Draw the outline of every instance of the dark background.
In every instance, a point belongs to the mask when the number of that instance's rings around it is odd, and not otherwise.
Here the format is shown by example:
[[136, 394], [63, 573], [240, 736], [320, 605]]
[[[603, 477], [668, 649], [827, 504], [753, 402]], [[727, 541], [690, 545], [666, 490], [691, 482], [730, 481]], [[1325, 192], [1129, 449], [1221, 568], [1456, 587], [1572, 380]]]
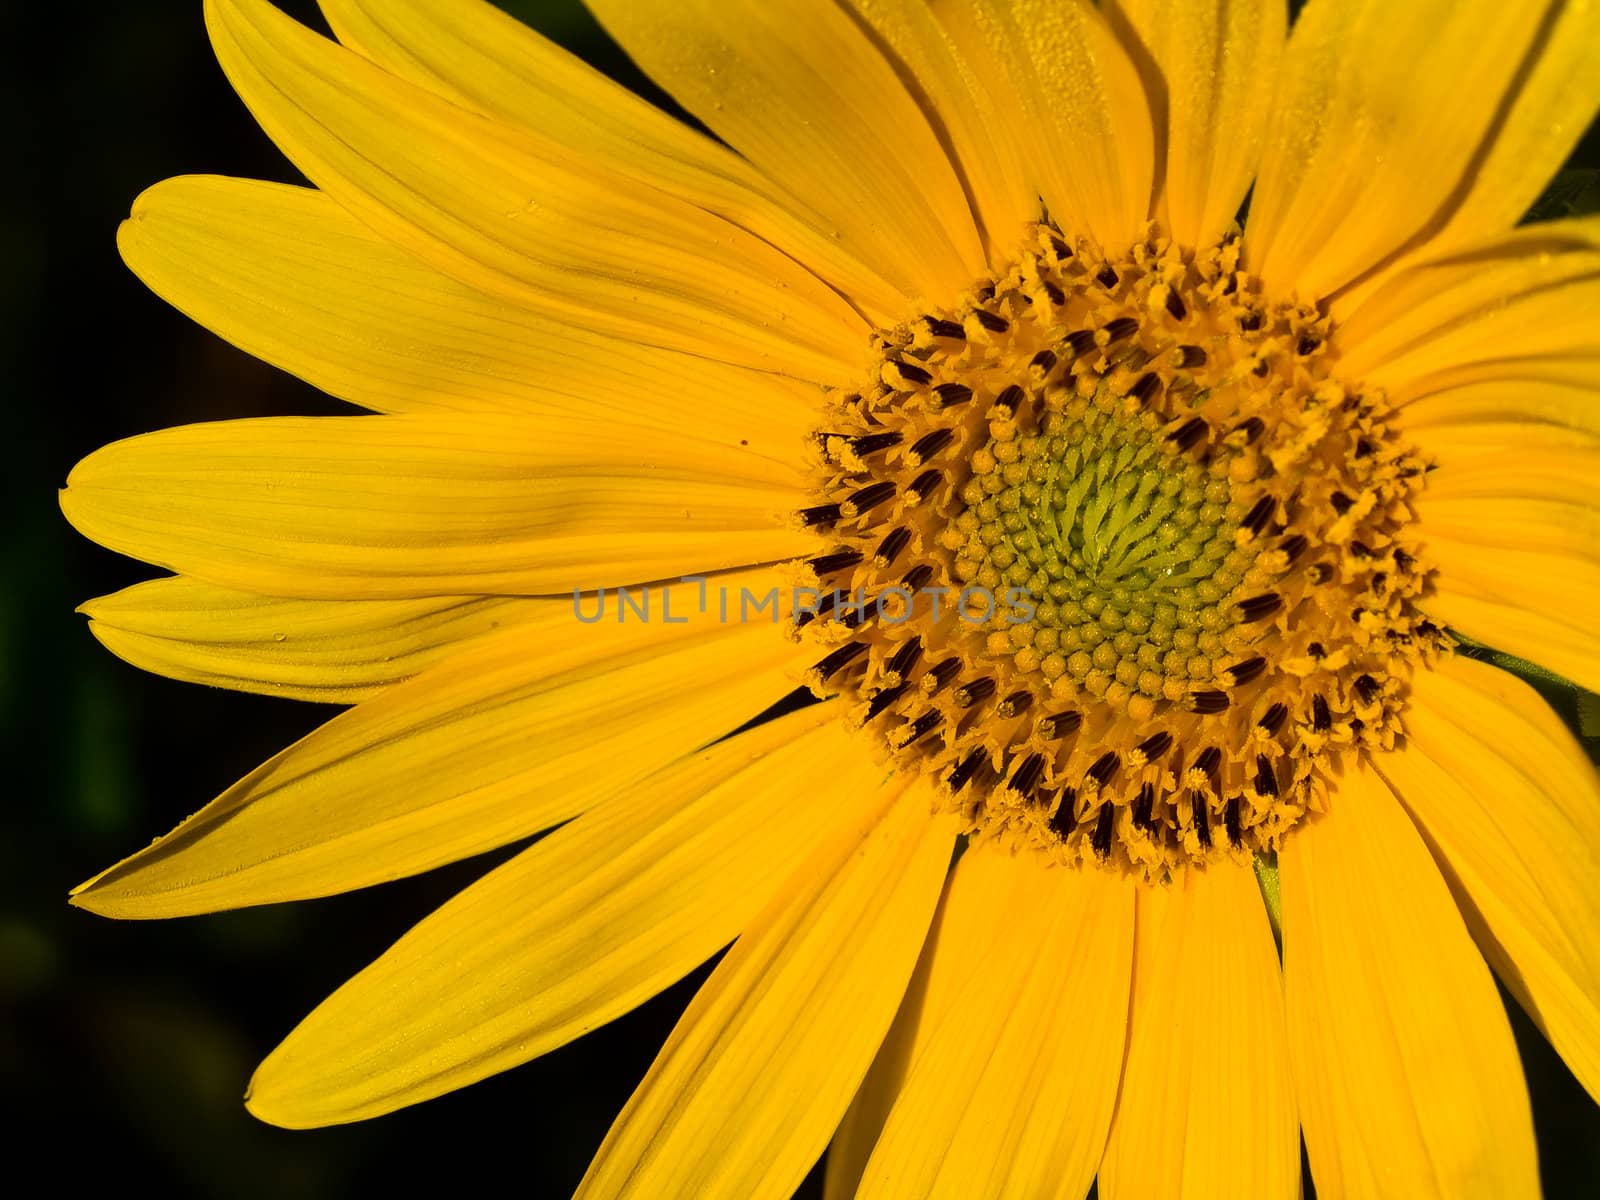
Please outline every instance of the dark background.
[[[254, 1122], [239, 1101], [253, 1065], [321, 998], [501, 854], [355, 895], [167, 923], [112, 923], [67, 907], [67, 889], [164, 831], [334, 710], [176, 683], [133, 670], [95, 644], [73, 606], [155, 573], [77, 538], [59, 516], [54, 493], [77, 458], [118, 437], [192, 421], [278, 413], [328, 413], [343, 407], [227, 346], [154, 298], [118, 262], [113, 232], [139, 190], [169, 175], [205, 172], [299, 181], [229, 90], [207, 47], [198, 0], [83, 5], [1, 0], [0, 150], [8, 164], [0, 221], [0, 326], [8, 434], [0, 589], [0, 727], [8, 785], [0, 824], [0, 1117], [15, 1165], [53, 1134], [71, 1150], [40, 1165], [53, 1190], [68, 1193], [134, 1179], [171, 1197], [343, 1197], [397, 1189], [475, 1193], [502, 1182], [524, 1196], [566, 1196], [702, 974], [609, 1027], [531, 1064], [463, 1091], [363, 1125], [292, 1134]], [[1600, 1112], [1512, 1005], [1535, 1105], [1547, 1191], [1552, 1199], [1600, 1194]], [[654, 96], [573, 0], [509, 0], [503, 5], [607, 71]], [[1550, 207], [1568, 211], [1596, 176], [1570, 173]], [[284, 8], [320, 28], [311, 4], [296, 1]]]

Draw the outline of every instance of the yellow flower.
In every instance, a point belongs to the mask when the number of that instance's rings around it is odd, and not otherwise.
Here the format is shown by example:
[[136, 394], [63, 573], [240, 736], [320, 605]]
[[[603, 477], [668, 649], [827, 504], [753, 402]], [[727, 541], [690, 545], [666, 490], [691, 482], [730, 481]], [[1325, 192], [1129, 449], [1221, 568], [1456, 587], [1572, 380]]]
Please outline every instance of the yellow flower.
[[[1464, 635], [1599, 688], [1600, 220], [1514, 228], [1596, 111], [1600, 22], [1588, 3], [1311, 1], [1293, 29], [1272, 1], [593, 0], [603, 25], [721, 144], [669, 119], [485, 4], [458, 0], [323, 0], [338, 46], [254, 0], [212, 0], [206, 11], [218, 56], [239, 94], [316, 190], [202, 176], [162, 182], [139, 199], [119, 244], [152, 289], [229, 340], [378, 416], [237, 421], [170, 430], [106, 447], [76, 467], [62, 502], [72, 523], [102, 544], [177, 573], [86, 605], [96, 636], [129, 661], [182, 679], [352, 705], [167, 836], [79, 889], [75, 903], [115, 917], [162, 917], [321, 895], [389, 880], [559, 827], [461, 893], [315, 1010], [260, 1067], [247, 1103], [263, 1120], [298, 1127], [366, 1118], [461, 1086], [550, 1050], [635, 1006], [732, 942], [594, 1158], [582, 1196], [786, 1196], [827, 1146], [829, 1195], [1072, 1196], [1296, 1196], [1302, 1133], [1321, 1195], [1520, 1197], [1539, 1191], [1529, 1102], [1491, 965], [1593, 1095], [1600, 1089], [1600, 787], [1576, 741], [1527, 685], [1453, 649]], [[801, 682], [825, 699], [742, 730]], [[1281, 897], [1282, 963], [1254, 868]]]

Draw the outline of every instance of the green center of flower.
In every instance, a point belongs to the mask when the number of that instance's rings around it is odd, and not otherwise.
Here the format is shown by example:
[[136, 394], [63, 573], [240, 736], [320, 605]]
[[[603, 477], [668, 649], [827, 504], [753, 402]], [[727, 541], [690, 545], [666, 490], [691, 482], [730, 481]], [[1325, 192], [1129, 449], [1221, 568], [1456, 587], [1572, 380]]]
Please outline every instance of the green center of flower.
[[1426, 578], [1403, 534], [1422, 467], [1389, 428], [1382, 398], [1334, 381], [1327, 320], [1311, 308], [1267, 305], [1236, 266], [1232, 244], [1194, 259], [1151, 243], [1109, 262], [1042, 225], [1015, 263], [944, 310], [880, 335], [870, 386], [837, 398], [819, 442], [818, 501], [796, 518], [827, 541], [803, 571], [820, 600], [795, 626], [825, 649], [809, 678], [817, 693], [852, 696], [851, 713], [900, 764], [933, 770], [947, 805], [967, 816], [972, 836], [1006, 838], [1063, 861], [1094, 860], [1155, 877], [1184, 862], [1274, 849], [1283, 832], [1320, 799], [1327, 767], [1340, 753], [1391, 739], [1408, 661], [1440, 638], [1412, 605]]

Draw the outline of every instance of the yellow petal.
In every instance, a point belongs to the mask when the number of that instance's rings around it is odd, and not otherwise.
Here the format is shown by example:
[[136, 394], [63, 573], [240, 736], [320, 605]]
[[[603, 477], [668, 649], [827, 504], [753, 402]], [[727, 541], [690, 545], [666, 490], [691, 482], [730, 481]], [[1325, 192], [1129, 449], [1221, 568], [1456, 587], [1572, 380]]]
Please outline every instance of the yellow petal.
[[598, 429], [580, 414], [532, 422], [449, 414], [381, 417], [255, 419], [184, 426], [113, 443], [77, 464], [60, 499], [64, 513], [81, 532], [111, 549], [221, 586], [303, 598], [391, 598], [476, 593], [554, 594], [659, 579], [803, 555], [816, 540], [779, 524], [776, 515], [804, 506], [807, 494], [801, 470], [738, 447], [616, 422]]
[[[1506, 595], [1519, 589], [1504, 585], [1511, 573], [1531, 567], [1525, 558], [1499, 565], [1500, 580], [1489, 578], [1494, 572], [1481, 553], [1457, 547], [1454, 555], [1455, 561], [1480, 564], [1477, 573], [1466, 577], [1459, 568], [1454, 574], [1435, 576], [1433, 592], [1424, 601], [1424, 609], [1434, 620], [1473, 639], [1538, 664], [1593, 691], [1600, 690], [1600, 635], [1594, 627], [1592, 600], [1570, 606], [1579, 610], [1577, 616], [1555, 611], [1560, 603], [1541, 596], [1531, 601]], [[1533, 561], [1532, 568], [1548, 574], [1548, 558]]]
[[573, 148], [599, 167], [636, 178], [728, 220], [776, 246], [829, 281], [882, 324], [903, 319], [907, 299], [845, 251], [814, 216], [796, 211], [795, 203], [738, 155], [645, 101], [485, 0], [323, 0], [320, 5], [338, 39], [393, 73], [472, 110], [539, 133]]
[[1527, 1093], [1510, 1028], [1491, 977], [1423, 841], [1384, 781], [1359, 761], [1338, 782], [1325, 814], [1295, 828], [1280, 851], [1286, 1003], [1291, 1061], [1302, 1127], [1320, 1197], [1392, 1196], [1418, 1200], [1512, 1200], [1539, 1195], [1536, 1153]]
[[1446, 656], [1434, 670], [1417, 673], [1405, 715], [1406, 737], [1397, 751], [1376, 756], [1375, 765], [1415, 819], [1443, 869], [1477, 943], [1507, 987], [1539, 1025], [1591, 1095], [1600, 1100], [1600, 779], [1580, 746], [1536, 691], [1502, 670], [1470, 659]]
[[624, 174], [603, 170], [572, 146], [479, 116], [383, 71], [364, 58], [302, 28], [260, 0], [207, 0], [208, 25], [219, 62], [263, 128], [311, 180], [378, 233], [445, 273], [495, 295], [616, 336], [814, 380], [851, 385], [859, 372], [866, 326], [827, 284], [769, 244], [720, 218]]
[[328, 197], [311, 189], [215, 177], [183, 177], [158, 183], [139, 197], [117, 240], [129, 268], [162, 297], [232, 343], [340, 398], [383, 411], [505, 411], [540, 419], [553, 412], [661, 426], [789, 454], [815, 422], [820, 389], [788, 379], [624, 341], [558, 323], [460, 284], [369, 232]]
[[304, 700], [347, 704], [361, 701], [438, 663], [466, 643], [512, 629], [549, 612], [571, 611], [571, 598], [451, 597], [382, 601], [307, 601], [275, 598], [218, 587], [180, 576], [146, 582], [85, 603], [79, 610], [91, 618], [90, 631], [114, 653], [142, 669], [185, 681]]
[[639, 66], [707, 127], [833, 228], [844, 247], [910, 296], [932, 296], [948, 302], [984, 271], [985, 263], [971, 210], [944, 148], [890, 62], [842, 8], [790, 0], [596, 0], [587, 7]]
[[[990, 845], [971, 848], [958, 864], [945, 907], [952, 917], [937, 933], [927, 989], [913, 1018], [919, 1028], [901, 1087], [864, 1171], [858, 1197], [945, 1196], [979, 1200], [984, 1197], [1085, 1194], [1101, 1158], [1121, 1073], [1132, 957], [1134, 885], [1103, 871], [1043, 867], [1035, 858], [1011, 855]], [[966, 976], [955, 990], [931, 981], [948, 970]], [[966, 960], [947, 969], [937, 963], [946, 955]]]
[[1004, 94], [1027, 169], [1052, 218], [1070, 235], [1085, 234], [1109, 254], [1120, 254], [1141, 235], [1152, 211], [1155, 175], [1154, 136], [1149, 99], [1135, 66], [1102, 15], [1085, 0], [1042, 5], [1032, 0], [938, 0], [934, 8], [964, 56], [989, 86]]
[[1504, 116], [1503, 108], [1526, 81], [1524, 68], [1545, 45], [1545, 18], [1555, 3], [1503, 3], [1499, 0], [1431, 0], [1399, 5], [1380, 0], [1312, 0], [1296, 20], [1285, 57], [1247, 225], [1247, 261], [1274, 291], [1310, 300], [1328, 296], [1423, 237], [1453, 210]]
[[[168, 835], [79, 888], [74, 903], [107, 916], [139, 918], [176, 916], [337, 893], [409, 875], [507, 843], [567, 819], [743, 723], [791, 689], [787, 673], [798, 652], [779, 631], [763, 625], [720, 625], [710, 613], [688, 626], [630, 620], [582, 626], [552, 607], [524, 628], [482, 643], [340, 715], [254, 771]], [[778, 579], [765, 572], [718, 581], [763, 590]], [[672, 600], [677, 612], [693, 612], [694, 585], [685, 584]]]
[[1593, 400], [1600, 387], [1600, 359], [1590, 363], [1580, 359], [1534, 360], [1482, 364], [1417, 380], [1389, 397], [1397, 407], [1395, 424], [1419, 442], [1493, 424], [1500, 428], [1517, 427], [1519, 438], [1554, 430], [1590, 439], [1600, 438], [1600, 405]]
[[1013, 255], [1027, 225], [1039, 219], [1039, 198], [1028, 168], [1025, 131], [1019, 126], [1005, 81], [992, 79], [966, 57], [931, 5], [882, 4], [876, 0], [847, 0], [854, 15], [891, 49], [919, 106], [948, 140], [953, 165], [970, 199], [991, 263]]
[[[953, 844], [953, 826], [930, 816], [926, 788], [894, 778], [875, 795], [861, 794], [859, 812], [783, 883], [772, 903], [752, 920], [695, 998], [609, 1133], [577, 1192], [579, 1200], [607, 1197], [720, 1196], [781, 1200], [790, 1196], [822, 1150], [891, 1021], [932, 916]], [[827, 787], [820, 773], [807, 782]]]
[[[1154, 943], [1142, 954], [1135, 972], [1128, 1057], [1099, 1185], [1104, 1200], [1270, 1198], [1298, 1198], [1300, 1181], [1299, 1133], [1290, 1080], [1283, 1002], [1283, 982], [1272, 933], [1253, 871], [1226, 861], [1188, 875], [1157, 902], [1162, 910], [1155, 929], [1146, 930], [1153, 889], [1140, 889], [1137, 939]], [[1240, 1137], [1241, 1120], [1248, 1125], [1248, 1136]]]
[[[264, 1061], [252, 1081], [248, 1105], [255, 1115], [276, 1125], [303, 1127], [364, 1119], [459, 1088], [543, 1054], [619, 1016], [672, 983], [733, 939], [773, 893], [775, 865], [802, 862], [825, 832], [874, 787], [882, 772], [840, 724], [833, 706], [820, 705], [767, 724], [684, 759], [575, 819], [458, 894], [320, 1005]], [[817, 761], [828, 761], [834, 780], [827, 787], [795, 788], [795, 779]]]
[[1287, 32], [1287, 8], [1283, 0], [1119, 0], [1109, 7], [1113, 24], [1138, 51], [1134, 55], [1157, 115], [1157, 160], [1164, 168], [1161, 201], [1166, 225], [1177, 242], [1194, 248], [1217, 244], [1233, 223], [1255, 173]]
[[1401, 271], [1384, 282], [1338, 329], [1339, 371], [1347, 379], [1403, 392], [1432, 375], [1507, 358], [1523, 360], [1597, 354], [1600, 344], [1591, 315], [1600, 299], [1600, 218], [1581, 218], [1526, 227]]

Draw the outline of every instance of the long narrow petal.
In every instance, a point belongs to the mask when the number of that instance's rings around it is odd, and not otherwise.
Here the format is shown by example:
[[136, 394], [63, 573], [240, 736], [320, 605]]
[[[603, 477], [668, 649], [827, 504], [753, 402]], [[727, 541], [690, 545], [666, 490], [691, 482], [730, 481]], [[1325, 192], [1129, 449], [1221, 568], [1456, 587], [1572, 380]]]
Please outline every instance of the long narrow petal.
[[1506, 986], [1538, 1024], [1590, 1094], [1600, 1100], [1600, 778], [1580, 746], [1536, 691], [1502, 670], [1473, 660], [1453, 656], [1415, 678], [1405, 717], [1406, 737], [1399, 750], [1376, 756], [1375, 765], [1410, 812], [1435, 853], [1479, 945]]
[[1524, 227], [1395, 273], [1338, 328], [1339, 370], [1348, 379], [1399, 391], [1432, 374], [1507, 358], [1528, 359], [1597, 354], [1600, 343], [1591, 315], [1600, 301], [1600, 218], [1590, 217]]
[[1027, 0], [938, 0], [934, 9], [967, 60], [996, 92], [1006, 97], [1031, 176], [1052, 218], [1069, 234], [1086, 234], [1108, 254], [1119, 255], [1142, 234], [1152, 211], [1156, 169], [1152, 115], [1146, 89], [1132, 60], [1099, 11], [1086, 0], [1071, 0], [1047, 6]]
[[380, 234], [445, 273], [493, 294], [614, 335], [813, 380], [854, 384], [863, 355], [864, 322], [828, 285], [779, 250], [721, 218], [624, 174], [602, 170], [577, 148], [481, 117], [385, 72], [364, 58], [308, 31], [260, 0], [207, 0], [208, 25], [219, 62], [263, 128], [313, 182]]
[[788, 0], [682, 0], [668, 5], [649, 0], [594, 0], [589, 7], [632, 59], [691, 113], [803, 204], [833, 224], [844, 247], [911, 296], [953, 297], [982, 273], [985, 264], [972, 213], [945, 149], [888, 59], [841, 7]]
[[1134, 886], [1105, 872], [1045, 868], [1033, 859], [982, 846], [969, 850], [957, 866], [946, 907], [953, 914], [970, 905], [978, 914], [951, 919], [952, 944], [936, 943], [933, 955], [967, 955], [966, 977], [954, 991], [930, 987], [913, 1019], [929, 1031], [917, 1049], [863, 1175], [858, 1197], [948, 1196], [969, 1200], [1016, 1195], [1083, 1195], [1101, 1160], [1122, 1068], [1134, 926]]
[[747, 449], [616, 422], [597, 430], [589, 419], [573, 415], [532, 424], [507, 418], [423, 415], [337, 418], [266, 418], [179, 427], [114, 443], [74, 467], [60, 501], [67, 517], [84, 535], [122, 553], [226, 587], [304, 598], [391, 598], [478, 593], [559, 594], [795, 557], [807, 552], [815, 540], [781, 525], [774, 517], [803, 506], [807, 494], [798, 467], [764, 458]]
[[[769, 898], [775, 886], [774, 864], [802, 862], [821, 838], [874, 787], [882, 771], [840, 725], [830, 706], [819, 706], [766, 724], [683, 760], [570, 822], [457, 895], [321, 1004], [263, 1063], [252, 1081], [248, 1105], [256, 1115], [275, 1124], [302, 1127], [365, 1119], [460, 1087], [541, 1055], [617, 1017], [679, 978], [732, 940]], [[819, 761], [830, 764], [826, 786], [795, 786]]]
[[1549, 47], [1549, 20], [1562, 2], [1504, 4], [1499, 0], [1436, 0], [1399, 6], [1379, 0], [1311, 0], [1295, 23], [1284, 60], [1247, 228], [1247, 261], [1273, 289], [1311, 299], [1328, 296], [1412, 244], [1455, 209], [1505, 119], [1505, 109], [1527, 82], [1527, 71]]
[[1591, 360], [1580, 358], [1526, 358], [1485, 362], [1464, 369], [1444, 371], [1416, 380], [1390, 396], [1397, 408], [1395, 424], [1420, 440], [1459, 433], [1469, 426], [1517, 427], [1525, 437], [1554, 428], [1600, 440], [1600, 405], [1594, 402], [1600, 387], [1600, 355]]
[[1417, 1200], [1513, 1200], [1540, 1194], [1529, 1100], [1508, 1021], [1490, 975], [1427, 848], [1385, 782], [1360, 762], [1341, 777], [1326, 814], [1303, 823], [1286, 839], [1280, 855], [1287, 1018], [1295, 1087], [1313, 1175], [1321, 1196], [1403, 1196]]
[[1216, 244], [1233, 223], [1254, 175], [1277, 84], [1278, 68], [1287, 34], [1287, 7], [1283, 0], [1117, 0], [1109, 6], [1114, 27], [1125, 29], [1157, 113], [1157, 156], [1164, 168], [1161, 202], [1169, 232], [1181, 244], [1197, 248]]
[[785, 882], [771, 904], [753, 920], [695, 998], [603, 1143], [578, 1192], [578, 1198], [683, 1196], [778, 1200], [789, 1196], [826, 1144], [895, 1012], [932, 917], [953, 844], [953, 827], [929, 815], [926, 790], [895, 778], [873, 795], [861, 795], [861, 812]]
[[[257, 769], [171, 833], [77, 889], [73, 902], [107, 916], [142, 918], [175, 916], [338, 893], [408, 875], [514, 841], [568, 818], [717, 738], [783, 696], [797, 653], [779, 631], [759, 624], [718, 626], [710, 613], [687, 626], [665, 623], [658, 594], [649, 620], [577, 625], [572, 611], [548, 611], [521, 630], [487, 641], [339, 716]], [[726, 586], [763, 590], [778, 579], [771, 572], [723, 579]], [[695, 585], [682, 585], [671, 604], [680, 615], [695, 610]]]
[[[1253, 871], [1226, 863], [1190, 873], [1164, 897], [1141, 890], [1137, 937], [1154, 943], [1135, 972], [1128, 1060], [1098, 1187], [1106, 1200], [1225, 1200], [1232, 1197], [1291, 1200], [1300, 1194], [1299, 1130], [1290, 1080], [1281, 973], [1272, 933]], [[1146, 920], [1147, 912], [1162, 907], [1159, 922]], [[1239, 1137], [1241, 1119], [1248, 1123], [1248, 1137]]]
[[1015, 106], [1008, 104], [1006, 81], [988, 78], [980, 66], [968, 60], [931, 5], [882, 4], [876, 0], [846, 0], [855, 18], [870, 28], [903, 67], [902, 76], [935, 130], [947, 139], [952, 162], [969, 197], [992, 263], [1011, 255], [1026, 226], [1040, 217], [1038, 190], [1030, 176], [1027, 131], [1015, 118]]
[[907, 299], [847, 252], [818, 219], [733, 152], [637, 96], [485, 0], [319, 0], [338, 39], [395, 74], [473, 110], [554, 139], [581, 152], [591, 163], [649, 184], [726, 219], [784, 250], [887, 324], [903, 318]]
[[304, 700], [346, 704], [359, 702], [436, 664], [466, 644], [516, 628], [547, 612], [571, 611], [571, 598], [451, 597], [379, 601], [309, 601], [277, 598], [217, 587], [177, 575], [143, 583], [85, 603], [79, 610], [90, 618], [90, 631], [114, 653], [142, 669], [189, 682]]
[[756, 445], [771, 454], [790, 453], [815, 422], [820, 389], [793, 380], [634, 343], [559, 323], [462, 285], [373, 234], [324, 194], [306, 188], [215, 177], [183, 177], [156, 184], [140, 196], [118, 234], [118, 246], [129, 267], [161, 297], [234, 344], [338, 397], [381, 411], [511, 412], [538, 420], [553, 412], [630, 421]]

